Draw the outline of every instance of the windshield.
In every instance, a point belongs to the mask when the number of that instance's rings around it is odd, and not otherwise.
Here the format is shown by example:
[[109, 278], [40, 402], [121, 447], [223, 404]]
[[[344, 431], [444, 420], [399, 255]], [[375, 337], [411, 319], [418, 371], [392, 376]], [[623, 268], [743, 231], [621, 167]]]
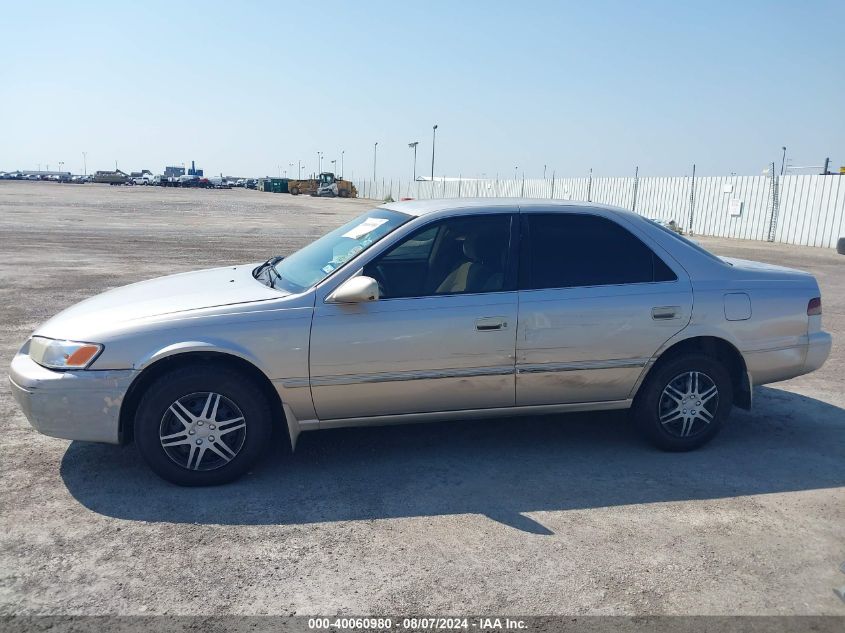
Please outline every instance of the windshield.
[[275, 268], [280, 276], [275, 285], [290, 292], [300, 292], [320, 282], [335, 270], [364, 251], [376, 242], [409, 220], [411, 216], [394, 211], [383, 209], [374, 209], [325, 235], [276, 264]]

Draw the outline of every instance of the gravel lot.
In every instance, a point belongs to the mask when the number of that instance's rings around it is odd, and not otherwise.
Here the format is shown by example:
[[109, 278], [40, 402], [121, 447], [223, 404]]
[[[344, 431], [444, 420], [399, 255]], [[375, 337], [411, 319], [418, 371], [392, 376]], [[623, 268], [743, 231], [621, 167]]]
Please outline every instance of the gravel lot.
[[[663, 454], [644, 444], [618, 413], [304, 433], [293, 457], [279, 448], [243, 481], [218, 489], [181, 489], [160, 481], [141, 462], [134, 448], [86, 444], [42, 437], [27, 426], [4, 383], [0, 400], [0, 614], [363, 614], [367, 613], [642, 614], [845, 614], [845, 604], [833, 592], [845, 579], [845, 369], [845, 258], [834, 251], [750, 242], [701, 239], [714, 252], [812, 270], [823, 288], [825, 328], [836, 336], [831, 361], [818, 373], [756, 390], [753, 412], [735, 411], [727, 428], [711, 445], [691, 454]], [[241, 190], [213, 191], [5, 182], [0, 182], [0, 363], [4, 368], [35, 325], [67, 306], [105, 289], [172, 272], [254, 260], [292, 250], [373, 204], [367, 201], [314, 199]]]

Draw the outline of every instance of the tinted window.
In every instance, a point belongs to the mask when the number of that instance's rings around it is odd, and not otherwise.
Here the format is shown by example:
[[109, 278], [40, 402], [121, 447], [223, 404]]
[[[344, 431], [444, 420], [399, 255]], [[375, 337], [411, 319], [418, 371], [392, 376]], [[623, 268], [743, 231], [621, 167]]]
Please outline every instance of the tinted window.
[[673, 280], [677, 278], [669, 267], [635, 236], [615, 222], [601, 217], [581, 214], [526, 214], [523, 221], [527, 223], [530, 244], [522, 250], [523, 255], [520, 268], [521, 287], [533, 289], [625, 284]]
[[481, 215], [448, 219], [423, 227], [365, 266], [364, 274], [378, 280], [382, 298], [419, 297], [437, 295], [494, 292], [506, 290], [506, 276], [510, 247], [510, 215]]

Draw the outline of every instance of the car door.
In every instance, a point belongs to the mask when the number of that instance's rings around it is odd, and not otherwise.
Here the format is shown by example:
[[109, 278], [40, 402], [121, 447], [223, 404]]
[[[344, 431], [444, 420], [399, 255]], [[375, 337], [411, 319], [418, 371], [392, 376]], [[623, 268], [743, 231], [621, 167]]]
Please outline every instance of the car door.
[[522, 244], [520, 262], [516, 394], [517, 405], [541, 405], [619, 401], [628, 399], [645, 365], [662, 344], [688, 324], [692, 305], [691, 285], [684, 269], [655, 244], [649, 244], [607, 211], [573, 208], [571, 212], [545, 212], [541, 207], [522, 212]]
[[322, 421], [514, 406], [514, 363], [517, 311], [516, 272], [516, 240], [519, 228], [515, 213], [475, 213], [432, 221], [412, 231], [407, 237], [369, 257], [361, 272], [378, 280], [382, 297], [375, 301], [353, 304], [331, 303], [318, 298], [313, 319], [310, 349], [310, 377], [315, 410]]

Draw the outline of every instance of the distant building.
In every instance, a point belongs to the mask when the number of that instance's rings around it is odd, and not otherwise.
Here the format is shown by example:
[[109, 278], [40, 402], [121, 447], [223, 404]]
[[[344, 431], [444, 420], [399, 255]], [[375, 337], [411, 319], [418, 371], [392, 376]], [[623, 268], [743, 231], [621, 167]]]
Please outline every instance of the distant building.
[[165, 166], [164, 177], [179, 177], [185, 175], [185, 168], [182, 166]]
[[188, 171], [188, 175], [203, 177], [204, 174], [202, 169], [198, 169], [195, 167], [195, 163], [192, 159], [191, 163], [191, 167]]

